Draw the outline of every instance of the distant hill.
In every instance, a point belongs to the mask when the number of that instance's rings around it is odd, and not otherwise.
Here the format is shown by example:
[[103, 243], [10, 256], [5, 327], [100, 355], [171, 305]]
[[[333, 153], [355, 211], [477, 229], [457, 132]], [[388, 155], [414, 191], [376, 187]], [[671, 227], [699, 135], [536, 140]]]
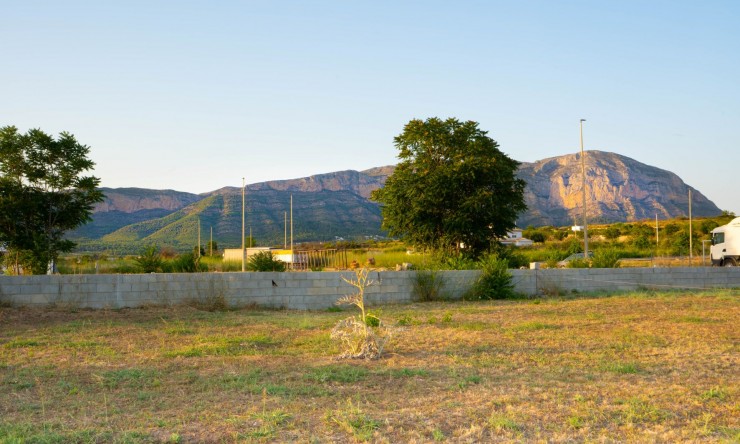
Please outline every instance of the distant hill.
[[[96, 207], [92, 222], [71, 233], [70, 237], [79, 242], [81, 249], [94, 250], [111, 249], [132, 252], [152, 243], [186, 250], [197, 243], [197, 225], [200, 218], [202, 244], [209, 240], [211, 229], [219, 247], [239, 247], [241, 228], [241, 187], [226, 187], [199, 195], [168, 190], [160, 191], [134, 188], [103, 189], [107, 199]], [[255, 239], [262, 244], [283, 245], [286, 233], [285, 219], [289, 216], [291, 194], [293, 198], [293, 216], [294, 238], [296, 242], [333, 240], [337, 237], [348, 239], [370, 236], [382, 236], [379, 205], [369, 200], [370, 193], [384, 184], [395, 166], [386, 166], [363, 171], [342, 171], [295, 179], [249, 184], [246, 189], [246, 214], [247, 236], [250, 228]], [[589, 220], [593, 222], [609, 222], [651, 219], [657, 214], [662, 219], [686, 216], [688, 212], [688, 186], [675, 174], [614, 153], [587, 151], [586, 156], [587, 189]], [[519, 217], [519, 226], [564, 225], [580, 223], [582, 211], [580, 154], [571, 154], [520, 165], [518, 176], [528, 183], [524, 196], [529, 209]], [[693, 215], [712, 216], [721, 213], [720, 209], [698, 191], [693, 191]]]
[[[384, 185], [387, 174], [382, 174], [383, 168], [375, 168], [367, 172], [349, 171], [336, 172], [297, 179], [250, 184], [246, 188], [246, 236], [250, 231], [259, 244], [281, 245], [290, 234], [290, 200], [293, 195], [293, 234], [295, 241], [350, 239], [369, 236], [381, 236], [379, 206], [368, 199], [371, 191]], [[107, 198], [94, 212], [92, 222], [71, 233], [70, 237], [80, 243], [81, 249], [92, 250], [111, 249], [127, 252], [137, 251], [145, 244], [169, 245], [177, 249], [184, 249], [197, 244], [197, 225], [200, 218], [202, 244], [209, 240], [211, 227], [219, 247], [239, 247], [241, 231], [241, 187], [227, 187], [199, 195], [182, 193], [174, 197], [168, 189], [158, 196], [156, 190], [145, 190], [146, 197], [140, 206], [135, 205], [128, 188], [124, 194], [117, 189], [104, 189]], [[145, 217], [150, 212], [160, 212], [154, 217]]]

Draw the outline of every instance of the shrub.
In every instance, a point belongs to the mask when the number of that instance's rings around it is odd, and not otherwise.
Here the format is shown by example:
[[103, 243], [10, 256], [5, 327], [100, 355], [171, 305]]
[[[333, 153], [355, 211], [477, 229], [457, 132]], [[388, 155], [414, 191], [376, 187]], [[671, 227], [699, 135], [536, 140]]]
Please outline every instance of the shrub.
[[590, 265], [588, 260], [576, 258], [567, 262], [567, 268], [589, 268]]
[[445, 256], [440, 259], [441, 266], [443, 269], [456, 270], [466, 270], [475, 269], [476, 262], [462, 254], [453, 255]]
[[247, 271], [264, 272], [284, 272], [286, 269], [286, 263], [274, 257], [271, 252], [267, 251], [260, 252], [250, 257], [246, 265]]
[[621, 234], [621, 232], [619, 228], [615, 226], [611, 226], [607, 228], [606, 228], [604, 233], [606, 238], [612, 240], [617, 239]]
[[134, 261], [143, 273], [152, 273], [162, 271], [162, 266], [163, 262], [162, 257], [156, 245], [150, 245], [144, 249], [140, 255]]
[[535, 243], [544, 243], [546, 239], [546, 236], [541, 232], [533, 232], [530, 237], [531, 240]]
[[199, 272], [207, 271], [207, 267], [200, 263], [200, 258], [193, 253], [189, 252], [180, 255], [175, 258], [171, 263], [171, 268], [172, 272], [188, 273]]
[[700, 231], [702, 234], [706, 234], [710, 233], [713, 229], [718, 227], [719, 225], [716, 221], [712, 220], [706, 220], [701, 223], [700, 227]]
[[[509, 268], [513, 268], [528, 267], [530, 260], [518, 247], [510, 246], [504, 246], [501, 245], [493, 247], [489, 254], [495, 254], [501, 259], [507, 262]], [[476, 264], [476, 268], [480, 268], [480, 264]]]
[[680, 231], [680, 227], [677, 224], [673, 223], [668, 223], [664, 228], [664, 233], [669, 236]]
[[634, 239], [632, 243], [634, 247], [641, 249], [646, 249], [651, 247], [651, 242], [649, 238], [645, 236], [641, 235], [640, 236]]
[[545, 261], [547, 266], [547, 268], [553, 269], [558, 268], [558, 263], [561, 259], [561, 255], [559, 253], [555, 252], [550, 252], [547, 256]]
[[510, 298], [515, 296], [512, 276], [508, 269], [508, 262], [494, 254], [491, 254], [484, 257], [480, 263], [482, 273], [471, 289], [470, 296], [475, 299], [503, 299]]
[[593, 268], [619, 268], [619, 255], [616, 249], [602, 249], [604, 248], [595, 251], [592, 260], [592, 264], [591, 264]]
[[445, 283], [443, 277], [434, 270], [421, 270], [416, 272], [415, 279], [413, 285], [413, 294], [415, 299], [419, 301], [433, 301], [443, 299], [442, 293]]

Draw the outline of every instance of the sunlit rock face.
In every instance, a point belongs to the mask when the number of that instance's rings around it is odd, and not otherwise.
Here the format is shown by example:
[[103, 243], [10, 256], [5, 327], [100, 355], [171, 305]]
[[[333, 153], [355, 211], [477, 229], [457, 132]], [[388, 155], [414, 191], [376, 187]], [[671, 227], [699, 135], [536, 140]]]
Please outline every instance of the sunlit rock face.
[[[640, 163], [630, 158], [613, 153], [588, 150], [585, 155], [587, 212], [589, 221], [602, 222], [629, 221], [651, 219], [657, 215], [661, 219], [688, 216], [688, 191], [692, 189], [692, 211], [695, 216], [711, 216], [719, 214], [721, 210], [702, 194], [684, 183], [678, 176], [668, 171]], [[580, 153], [546, 159], [533, 163], [522, 163], [517, 175], [528, 183], [524, 196], [529, 210], [519, 220], [520, 226], [533, 225], [566, 225], [581, 221], [583, 212], [583, 179]]]

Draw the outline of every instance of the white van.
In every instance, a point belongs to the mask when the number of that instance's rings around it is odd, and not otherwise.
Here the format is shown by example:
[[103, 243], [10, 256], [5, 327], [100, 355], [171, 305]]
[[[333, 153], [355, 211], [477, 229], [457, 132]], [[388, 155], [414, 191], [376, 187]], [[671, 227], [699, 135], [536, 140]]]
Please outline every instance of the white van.
[[726, 266], [730, 267], [740, 265], [740, 217], [734, 219], [726, 225], [715, 228], [712, 232], [712, 239], [710, 251], [711, 262], [713, 266]]

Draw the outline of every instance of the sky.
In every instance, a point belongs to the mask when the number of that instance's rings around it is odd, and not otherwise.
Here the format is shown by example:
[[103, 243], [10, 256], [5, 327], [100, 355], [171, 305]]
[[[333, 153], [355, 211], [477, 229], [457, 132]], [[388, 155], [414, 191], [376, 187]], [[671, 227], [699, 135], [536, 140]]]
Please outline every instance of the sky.
[[409, 120], [435, 117], [477, 121], [512, 159], [529, 162], [580, 151], [579, 123], [582, 118], [585, 149], [615, 152], [652, 166], [672, 171], [723, 209], [740, 214], [739, 171], [740, 155], [740, 1], [684, 0], [360, 1], [66, 1], [2, 0], [0, 28], [0, 126], [13, 125], [23, 132], [36, 127], [54, 135], [67, 130], [88, 147], [102, 186], [165, 189], [203, 193], [227, 186], [301, 177], [343, 170], [360, 170], [397, 163], [394, 139]]

